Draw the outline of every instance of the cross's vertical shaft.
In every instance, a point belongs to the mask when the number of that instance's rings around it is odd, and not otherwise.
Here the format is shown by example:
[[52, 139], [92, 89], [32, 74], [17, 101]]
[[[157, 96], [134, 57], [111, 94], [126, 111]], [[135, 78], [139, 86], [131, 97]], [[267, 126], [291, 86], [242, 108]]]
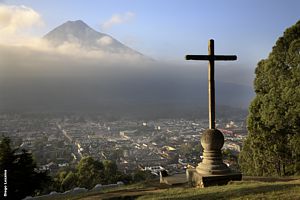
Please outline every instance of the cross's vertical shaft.
[[208, 49], [208, 54], [210, 58], [209, 60], [208, 71], [208, 89], [209, 113], [209, 129], [215, 129], [215, 89], [214, 70], [214, 40], [210, 39], [212, 40], [209, 40]]

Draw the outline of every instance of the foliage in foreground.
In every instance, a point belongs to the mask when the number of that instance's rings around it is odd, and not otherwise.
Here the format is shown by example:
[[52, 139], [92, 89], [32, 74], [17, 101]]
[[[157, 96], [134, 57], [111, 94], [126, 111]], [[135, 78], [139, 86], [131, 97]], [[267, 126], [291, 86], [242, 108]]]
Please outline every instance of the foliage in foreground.
[[244, 146], [240, 155], [240, 165], [244, 174], [259, 176], [279, 176], [300, 174], [300, 80], [300, 20], [295, 25], [289, 28], [285, 31], [283, 36], [278, 39], [273, 49], [268, 58], [259, 62], [255, 71], [256, 77], [254, 83], [256, 95], [249, 108], [249, 112], [247, 124], [249, 133], [248, 137], [244, 143]]
[[[39, 194], [43, 189], [50, 181], [51, 179], [46, 172], [40, 172], [36, 170], [37, 166], [32, 157], [32, 155], [25, 150], [16, 149], [12, 149], [10, 145], [10, 139], [7, 137], [3, 137], [0, 142], [0, 179], [4, 181], [4, 176], [6, 176], [7, 184], [7, 199], [11, 199], [18, 200], [30, 195]], [[4, 188], [2, 184], [0, 191], [2, 196], [4, 193]], [[6, 170], [6, 175], [4, 175], [4, 170]]]
[[87, 157], [83, 157], [77, 165], [75, 169], [70, 170], [66, 171], [60, 171], [54, 179], [55, 180], [53, 188], [54, 190], [63, 192], [64, 191], [72, 189], [76, 187], [83, 187], [88, 189], [92, 189], [95, 185], [100, 184], [104, 185], [108, 184], [117, 183], [117, 181], [121, 181], [125, 182], [132, 178], [118, 171], [116, 163], [109, 160], [100, 161], [96, 160], [89, 156]]
[[126, 184], [130, 183], [134, 183], [146, 181], [151, 180], [154, 176], [148, 171], [137, 171], [133, 174], [125, 174], [119, 171], [115, 162], [108, 160], [96, 160], [89, 156], [82, 158], [75, 168], [72, 168], [59, 171], [54, 178], [53, 184], [51, 188], [53, 191], [62, 192], [69, 190], [71, 190], [76, 187], [82, 187], [88, 189], [92, 189], [98, 184], [106, 185], [109, 184], [116, 184], [119, 180]]

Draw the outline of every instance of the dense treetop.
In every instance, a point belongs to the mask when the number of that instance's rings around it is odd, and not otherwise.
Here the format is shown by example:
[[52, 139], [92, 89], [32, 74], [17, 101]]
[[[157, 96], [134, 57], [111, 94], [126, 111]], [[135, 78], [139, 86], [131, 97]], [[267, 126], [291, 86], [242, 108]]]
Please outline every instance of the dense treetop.
[[240, 162], [243, 172], [247, 174], [260, 175], [282, 175], [300, 173], [300, 20], [296, 24], [286, 30], [283, 36], [278, 39], [267, 59], [262, 60], [259, 62], [255, 71], [256, 77], [254, 81], [254, 87], [256, 95], [249, 107], [248, 124], [248, 128], [249, 134], [240, 156]]

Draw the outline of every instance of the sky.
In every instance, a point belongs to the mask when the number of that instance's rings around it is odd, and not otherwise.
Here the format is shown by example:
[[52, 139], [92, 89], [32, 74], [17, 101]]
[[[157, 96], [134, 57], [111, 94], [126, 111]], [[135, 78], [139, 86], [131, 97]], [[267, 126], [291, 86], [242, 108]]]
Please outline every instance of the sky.
[[216, 53], [225, 54], [237, 54], [239, 60], [249, 64], [248, 68], [254, 68], [257, 62], [261, 59], [267, 56], [278, 37], [282, 35], [283, 31], [288, 27], [296, 23], [300, 18], [300, 1], [296, 0], [251, 0], [246, 1], [234, 0], [228, 0], [224, 1], [218, 0], [207, 1], [201, 0], [153, 0], [149, 1], [145, 0], [97, 0], [82, 1], [64, 0], [60, 1], [46, 0], [41, 1], [35, 0], [1, 0], [3, 5], [25, 6], [32, 9], [39, 14], [41, 25], [31, 27], [30, 33], [36, 36], [42, 36], [65, 21], [81, 19], [97, 31], [107, 33], [129, 46], [152, 58], [160, 60], [182, 62], [185, 54], [190, 53], [196, 54], [199, 53], [203, 54], [207, 52], [207, 41], [211, 38], [215, 40]]

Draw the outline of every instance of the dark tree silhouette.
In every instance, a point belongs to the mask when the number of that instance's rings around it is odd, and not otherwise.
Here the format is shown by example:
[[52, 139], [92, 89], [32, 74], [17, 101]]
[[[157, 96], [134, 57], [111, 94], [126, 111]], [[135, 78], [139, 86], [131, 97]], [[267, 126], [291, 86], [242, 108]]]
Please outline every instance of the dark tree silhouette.
[[[25, 150], [16, 149], [12, 149], [10, 145], [10, 139], [7, 137], [3, 137], [0, 142], [0, 160], [1, 180], [5, 179], [4, 178], [4, 170], [6, 170], [7, 186], [7, 195], [6, 199], [12, 199], [16, 200], [21, 199], [27, 196], [32, 195], [38, 194], [42, 191], [44, 186], [49, 183], [51, 179], [47, 174], [47, 172], [39, 172], [35, 163], [32, 157], [32, 155]], [[1, 196], [3, 193], [4, 187], [1, 187]]]

